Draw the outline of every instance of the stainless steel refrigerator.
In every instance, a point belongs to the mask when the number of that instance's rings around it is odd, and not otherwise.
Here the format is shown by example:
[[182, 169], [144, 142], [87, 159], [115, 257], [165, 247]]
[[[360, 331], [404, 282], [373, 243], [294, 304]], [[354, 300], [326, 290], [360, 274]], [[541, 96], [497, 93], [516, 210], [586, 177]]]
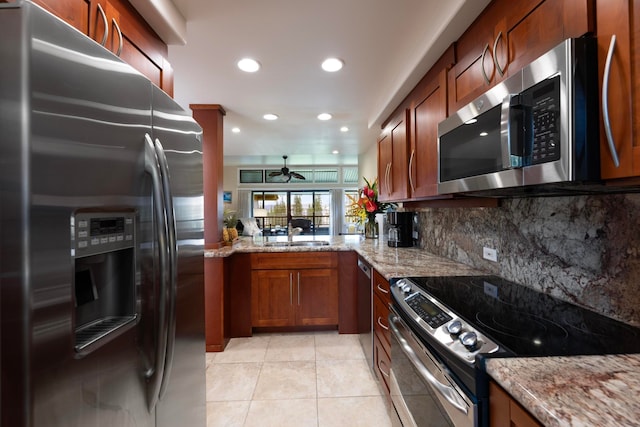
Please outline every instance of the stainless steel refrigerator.
[[174, 426], [205, 426], [205, 363], [203, 285], [203, 206], [201, 128], [182, 108], [135, 70], [78, 31], [29, 2], [0, 4], [0, 305], [1, 425], [9, 427]]

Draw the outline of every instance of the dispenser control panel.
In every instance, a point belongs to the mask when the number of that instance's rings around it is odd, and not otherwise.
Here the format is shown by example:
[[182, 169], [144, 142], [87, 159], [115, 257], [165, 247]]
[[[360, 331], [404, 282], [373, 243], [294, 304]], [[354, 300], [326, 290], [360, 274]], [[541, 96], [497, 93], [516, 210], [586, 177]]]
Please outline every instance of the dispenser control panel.
[[77, 257], [86, 256], [123, 249], [135, 246], [135, 212], [81, 212], [71, 217], [71, 224], [72, 256]]

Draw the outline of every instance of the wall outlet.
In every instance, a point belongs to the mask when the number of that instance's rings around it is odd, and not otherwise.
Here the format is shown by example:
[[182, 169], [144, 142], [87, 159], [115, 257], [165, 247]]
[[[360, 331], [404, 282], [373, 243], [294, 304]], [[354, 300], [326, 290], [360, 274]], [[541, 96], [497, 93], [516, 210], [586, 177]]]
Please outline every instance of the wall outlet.
[[497, 252], [495, 249], [487, 247], [483, 247], [483, 258], [488, 260], [490, 261], [497, 262]]

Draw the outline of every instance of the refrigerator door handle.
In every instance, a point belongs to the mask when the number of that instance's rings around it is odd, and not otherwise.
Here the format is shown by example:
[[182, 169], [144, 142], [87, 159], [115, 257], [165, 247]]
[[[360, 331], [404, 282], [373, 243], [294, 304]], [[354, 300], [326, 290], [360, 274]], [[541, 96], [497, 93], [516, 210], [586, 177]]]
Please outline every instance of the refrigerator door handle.
[[152, 190], [154, 201], [154, 218], [157, 224], [158, 231], [157, 235], [159, 250], [160, 276], [160, 287], [158, 307], [158, 332], [156, 339], [154, 364], [145, 372], [145, 377], [149, 381], [150, 389], [147, 397], [149, 412], [154, 409], [159, 398], [162, 380], [164, 374], [167, 343], [167, 298], [167, 291], [170, 273], [169, 246], [167, 241], [168, 235], [168, 223], [165, 202], [164, 190], [157, 152], [154, 144], [149, 135], [145, 133], [145, 172], [149, 174], [152, 180]]
[[159, 397], [161, 400], [166, 392], [173, 362], [175, 342], [176, 316], [177, 280], [177, 245], [176, 226], [170, 182], [170, 174], [165, 152], [159, 139], [155, 138], [155, 148], [159, 162], [164, 194], [164, 203], [166, 214], [168, 229], [169, 279], [168, 297], [167, 342], [165, 362]]

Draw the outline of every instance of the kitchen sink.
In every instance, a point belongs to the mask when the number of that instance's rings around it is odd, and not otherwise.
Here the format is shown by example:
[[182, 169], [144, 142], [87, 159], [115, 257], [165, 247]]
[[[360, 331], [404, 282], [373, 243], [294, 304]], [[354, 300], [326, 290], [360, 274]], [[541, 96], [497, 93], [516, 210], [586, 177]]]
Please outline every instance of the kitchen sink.
[[328, 246], [330, 242], [322, 240], [310, 240], [306, 241], [275, 241], [265, 242], [263, 246], [270, 247], [279, 247], [302, 246]]

